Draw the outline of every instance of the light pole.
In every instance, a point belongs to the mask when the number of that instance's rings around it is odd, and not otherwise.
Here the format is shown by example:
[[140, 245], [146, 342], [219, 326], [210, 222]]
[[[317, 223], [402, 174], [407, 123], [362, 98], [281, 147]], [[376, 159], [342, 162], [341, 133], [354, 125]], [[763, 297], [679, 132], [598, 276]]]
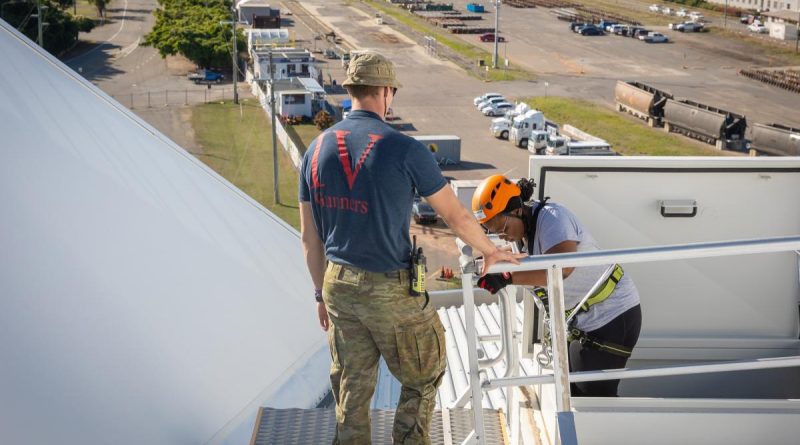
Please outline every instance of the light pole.
[[233, 46], [232, 51], [232, 64], [233, 98], [234, 104], [239, 104], [237, 84], [238, 80], [238, 52], [237, 39], [236, 26], [238, 22], [236, 15], [236, 11], [235, 7], [231, 7], [232, 17], [232, 21], [219, 21], [220, 25], [231, 24], [233, 32], [232, 41]]
[[273, 59], [272, 46], [269, 49], [269, 77], [271, 128], [273, 162], [273, 177], [274, 199], [275, 206], [276, 205], [280, 204], [279, 190], [278, 165], [278, 159], [276, 135], [276, 111], [275, 104], [274, 81]]
[[493, 68], [496, 69], [498, 68], [498, 51], [499, 29], [499, 20], [500, 0], [495, 0], [496, 15], [495, 20], [494, 46], [493, 63]]

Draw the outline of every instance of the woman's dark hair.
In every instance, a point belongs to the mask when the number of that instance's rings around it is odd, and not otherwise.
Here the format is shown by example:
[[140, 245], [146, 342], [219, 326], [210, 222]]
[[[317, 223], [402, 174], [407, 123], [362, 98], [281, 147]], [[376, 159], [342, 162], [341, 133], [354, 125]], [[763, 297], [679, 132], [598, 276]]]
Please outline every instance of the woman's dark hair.
[[533, 194], [535, 186], [535, 182], [532, 180], [526, 178], [522, 178], [517, 182], [517, 186], [520, 188], [521, 192], [520, 198], [523, 203], [528, 202], [531, 198]]

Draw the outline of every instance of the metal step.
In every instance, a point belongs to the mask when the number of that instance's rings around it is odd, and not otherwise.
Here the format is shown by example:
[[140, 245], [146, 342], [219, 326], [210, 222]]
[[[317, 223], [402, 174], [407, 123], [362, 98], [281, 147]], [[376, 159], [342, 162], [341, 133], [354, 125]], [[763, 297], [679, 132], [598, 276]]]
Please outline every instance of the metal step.
[[[324, 445], [332, 443], [335, 433], [336, 423], [334, 410], [322, 408], [310, 409], [278, 409], [260, 408], [250, 445]], [[460, 445], [472, 429], [472, 412], [468, 409], [455, 409], [445, 410], [446, 419], [443, 418], [441, 410], [436, 409], [431, 428], [431, 440], [433, 445]], [[394, 410], [372, 410], [372, 445], [391, 445]], [[484, 409], [486, 445], [503, 445], [507, 444], [502, 425], [502, 417], [500, 411]], [[447, 431], [442, 425], [448, 425]]]

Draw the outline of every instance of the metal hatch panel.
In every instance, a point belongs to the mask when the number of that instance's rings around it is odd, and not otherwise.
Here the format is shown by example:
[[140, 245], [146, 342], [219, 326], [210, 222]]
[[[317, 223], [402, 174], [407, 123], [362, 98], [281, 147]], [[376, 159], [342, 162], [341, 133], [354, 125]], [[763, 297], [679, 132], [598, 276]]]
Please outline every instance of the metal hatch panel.
[[[800, 200], [796, 198], [800, 185], [800, 158], [687, 158], [624, 157], [604, 158], [531, 156], [529, 175], [536, 180], [538, 199], [546, 196], [569, 207], [591, 231], [601, 247], [607, 249], [791, 235], [800, 234]], [[641, 294], [644, 317], [640, 345], [660, 348], [711, 348], [714, 356], [702, 356], [708, 359], [739, 359], [782, 354], [788, 348], [796, 350], [800, 328], [798, 320], [798, 264], [796, 254], [782, 253], [696, 260], [637, 264], [627, 267]], [[693, 200], [697, 202], [697, 214], [693, 217], [668, 218], [661, 215], [659, 203], [665, 200]], [[663, 350], [657, 356], [665, 359]]]

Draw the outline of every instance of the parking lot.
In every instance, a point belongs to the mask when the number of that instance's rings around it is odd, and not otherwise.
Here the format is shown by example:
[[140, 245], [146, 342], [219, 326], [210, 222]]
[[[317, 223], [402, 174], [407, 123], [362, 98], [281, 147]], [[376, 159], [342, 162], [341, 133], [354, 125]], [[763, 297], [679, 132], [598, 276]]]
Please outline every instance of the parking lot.
[[[618, 79], [642, 81], [684, 97], [747, 115], [749, 122], [780, 122], [797, 126], [800, 120], [796, 96], [737, 75], [738, 69], [754, 65], [768, 65], [769, 61], [741, 42], [726, 40], [708, 33], [678, 33], [659, 26], [648, 28], [667, 34], [675, 43], [649, 44], [630, 38], [611, 35], [592, 37], [578, 35], [569, 31], [567, 22], [556, 20], [546, 8], [524, 9], [501, 7], [501, 32], [509, 41], [499, 45], [501, 58], [506, 54], [513, 63], [525, 66], [539, 75], [537, 81], [497, 82], [488, 84], [469, 76], [456, 66], [425, 53], [421, 41], [416, 42], [395, 31], [391, 18], [384, 17], [384, 25], [378, 25], [368, 11], [336, 2], [309, 0], [302, 3], [307, 9], [357, 48], [372, 48], [385, 52], [397, 63], [400, 80], [404, 85], [393, 108], [410, 135], [453, 134], [462, 137], [462, 168], [448, 173], [459, 179], [479, 178], [496, 171], [525, 174], [528, 153], [490, 136], [488, 130], [489, 120], [472, 107], [472, 98], [488, 91], [496, 91], [511, 99], [545, 94], [545, 81], [548, 94], [587, 99], [612, 109], [614, 85]], [[479, 42], [479, 36], [466, 34], [457, 37], [491, 51], [494, 44]], [[345, 75], [337, 63], [329, 63], [331, 75], [341, 81]], [[493, 8], [489, 8], [483, 21], [493, 22]], [[464, 9], [468, 0], [454, 0], [455, 6]]]
[[[567, 23], [556, 19], [544, 9], [513, 9], [506, 6], [501, 13], [501, 28], [509, 46], [500, 45], [501, 57], [506, 52], [513, 63], [524, 65], [538, 74], [537, 80], [487, 83], [468, 75], [460, 67], [425, 52], [422, 37], [415, 41], [396, 31], [391, 18], [383, 17], [384, 25], [377, 25], [372, 11], [325, 0], [304, 0], [301, 6], [356, 48], [380, 50], [396, 63], [399, 79], [403, 85], [393, 106], [402, 128], [410, 135], [454, 134], [462, 138], [462, 165], [458, 168], [448, 168], [445, 174], [459, 179], [478, 179], [498, 172], [519, 177], [527, 174], [529, 152], [489, 135], [490, 118], [482, 116], [473, 106], [472, 98], [488, 91], [497, 91], [510, 99], [543, 95], [548, 82], [547, 94], [588, 99], [612, 109], [614, 85], [618, 79], [639, 80], [671, 91], [675, 94], [747, 114], [751, 120], [800, 124], [800, 112], [795, 105], [799, 99], [780, 90], [736, 76], [737, 68], [765, 62], [751, 55], [752, 51], [729, 42], [721, 49], [710, 34], [683, 34], [659, 29], [677, 42], [669, 44], [649, 44], [618, 36], [583, 37], [570, 32]], [[426, 238], [425, 244], [431, 249], [429, 263], [432, 267], [455, 266], [451, 250], [452, 242], [444, 228], [438, 226], [438, 242]], [[328, 60], [322, 64], [325, 80], [336, 79], [339, 85], [345, 77], [339, 60]], [[462, 39], [490, 50], [494, 44], [479, 42], [478, 35], [462, 35]], [[298, 36], [310, 33], [303, 23], [304, 19], [295, 15]], [[428, 228], [414, 226], [420, 235], [431, 235]], [[455, 0], [456, 6], [463, 8], [467, 0]], [[345, 98], [342, 89], [333, 99]], [[493, 14], [487, 12], [485, 20], [493, 20]], [[631, 126], [643, 125], [631, 118]]]
[[[751, 122], [783, 122], [787, 124], [800, 124], [799, 97], [785, 94], [782, 90], [753, 82], [736, 74], [739, 69], [754, 66], [773, 66], [777, 63], [748, 44], [723, 38], [709, 33], [683, 33], [670, 30], [665, 26], [646, 26], [652, 30], [667, 35], [673, 43], [661, 44], [648, 44], [631, 38], [612, 35], [598, 36], [581, 36], [570, 31], [567, 22], [557, 20], [546, 8], [522, 9], [502, 6], [500, 16], [501, 34], [509, 41], [499, 47], [501, 58], [506, 52], [511, 61], [542, 75], [542, 80], [547, 80], [553, 93], [573, 97], [584, 97], [609, 106], [613, 105], [613, 86], [617, 79], [641, 81], [669, 91], [677, 95], [746, 115]], [[493, 43], [480, 43], [475, 35], [461, 35], [462, 39], [492, 51]], [[488, 9], [484, 21], [494, 22], [494, 7]], [[453, 0], [455, 8], [464, 9], [468, 0]]]

